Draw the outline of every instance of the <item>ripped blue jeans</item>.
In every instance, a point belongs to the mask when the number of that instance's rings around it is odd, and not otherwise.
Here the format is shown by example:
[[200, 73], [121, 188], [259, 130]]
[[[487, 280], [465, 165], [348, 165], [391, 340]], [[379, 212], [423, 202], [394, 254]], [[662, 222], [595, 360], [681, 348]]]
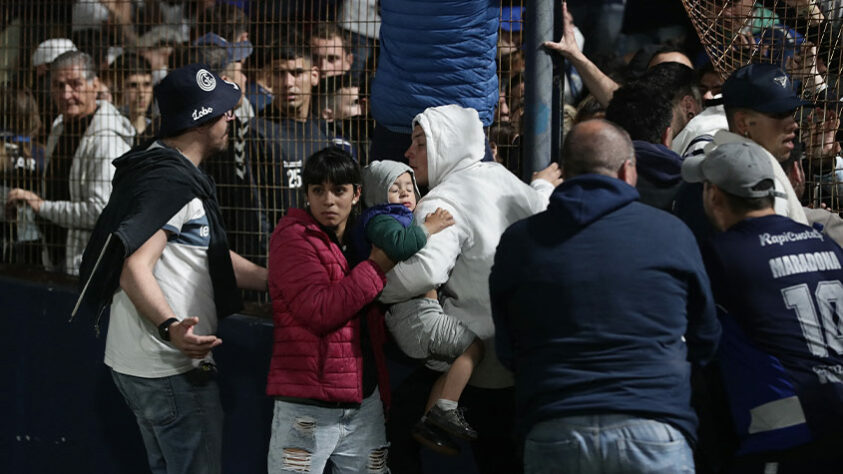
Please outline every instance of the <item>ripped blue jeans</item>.
[[333, 473], [360, 473], [383, 474], [389, 472], [387, 465], [388, 445], [386, 441], [384, 413], [378, 389], [364, 401], [359, 408], [330, 408], [293, 403], [279, 400], [274, 401], [274, 411], [268, 457], [268, 473], [311, 472], [321, 474], [330, 458]]

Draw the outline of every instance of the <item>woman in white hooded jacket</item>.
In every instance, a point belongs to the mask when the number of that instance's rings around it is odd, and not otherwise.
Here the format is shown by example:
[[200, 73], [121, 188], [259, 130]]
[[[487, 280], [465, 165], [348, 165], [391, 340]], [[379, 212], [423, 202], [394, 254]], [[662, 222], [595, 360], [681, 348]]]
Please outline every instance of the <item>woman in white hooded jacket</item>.
[[[380, 300], [386, 303], [401, 302], [439, 287], [444, 312], [466, 324], [485, 344], [486, 356], [475, 370], [467, 388], [502, 389], [514, 386], [512, 374], [499, 363], [494, 351], [494, 331], [488, 285], [488, 280], [499, 239], [507, 227], [517, 221], [544, 210], [560, 173], [555, 164], [539, 174], [555, 182], [540, 178], [527, 185], [498, 163], [481, 162], [485, 152], [483, 128], [476, 111], [455, 105], [429, 108], [414, 118], [412, 144], [405, 154], [420, 186], [429, 186], [429, 193], [419, 201], [414, 212], [418, 220], [440, 207], [453, 215], [456, 224], [430, 237], [425, 247], [390, 271]], [[484, 464], [506, 464], [509, 460], [501, 460], [501, 456], [510, 456], [516, 449], [500, 452], [500, 447], [484, 449], [483, 443], [496, 435], [507, 437], [506, 424], [498, 425], [498, 433], [484, 432], [482, 421], [477, 427], [480, 434], [479, 445], [475, 445], [475, 459]], [[489, 400], [488, 407], [468, 406], [470, 415], [496, 423], [513, 409], [495, 402], [493, 397], [484, 397]], [[484, 413], [485, 407], [499, 411]]]

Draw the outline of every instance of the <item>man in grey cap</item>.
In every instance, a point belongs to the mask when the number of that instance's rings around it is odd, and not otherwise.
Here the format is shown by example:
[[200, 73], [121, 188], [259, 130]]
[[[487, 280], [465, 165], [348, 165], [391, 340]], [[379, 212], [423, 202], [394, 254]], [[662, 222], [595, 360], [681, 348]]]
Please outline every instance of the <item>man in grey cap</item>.
[[[703, 205], [707, 216], [718, 230], [726, 230], [735, 223], [748, 217], [753, 217], [757, 214], [761, 215], [776, 214], [773, 205], [767, 206], [768, 202], [781, 194], [774, 187], [775, 175], [773, 165], [766, 157], [764, 150], [757, 144], [750, 142], [732, 142], [715, 147], [708, 155], [700, 155], [688, 158], [684, 162], [682, 168], [682, 176], [685, 181], [692, 183], [704, 183], [703, 194]], [[753, 201], [740, 203], [738, 198]]]
[[110, 319], [104, 361], [112, 370], [113, 380], [136, 416], [146, 448], [150, 467], [154, 473], [219, 473], [222, 438], [222, 411], [211, 350], [223, 342], [215, 334], [218, 320], [240, 309], [238, 287], [258, 291], [266, 288], [266, 271], [230, 250], [222, 223], [213, 180], [198, 168], [201, 162], [228, 146], [228, 124], [233, 118], [232, 109], [241, 97], [241, 88], [206, 69], [203, 65], [194, 64], [172, 71], [154, 90], [162, 116], [159, 139], [147, 148], [133, 151], [115, 161], [114, 193], [97, 223], [85, 252], [80, 272], [83, 286], [80, 302], [98, 312], [110, 305]]
[[707, 155], [687, 158], [681, 171], [686, 181], [704, 183], [703, 202], [706, 214], [720, 232], [703, 249], [703, 258], [709, 275], [723, 330], [719, 351], [720, 369], [732, 419], [732, 428], [739, 442], [728, 472], [804, 472], [804, 466], [811, 466], [811, 472], [839, 472], [843, 456], [837, 447], [841, 442], [839, 427], [843, 421], [843, 346], [840, 336], [843, 307], [843, 252], [837, 244], [816, 230], [775, 213], [774, 163], [770, 162], [764, 149], [754, 143], [724, 143]]

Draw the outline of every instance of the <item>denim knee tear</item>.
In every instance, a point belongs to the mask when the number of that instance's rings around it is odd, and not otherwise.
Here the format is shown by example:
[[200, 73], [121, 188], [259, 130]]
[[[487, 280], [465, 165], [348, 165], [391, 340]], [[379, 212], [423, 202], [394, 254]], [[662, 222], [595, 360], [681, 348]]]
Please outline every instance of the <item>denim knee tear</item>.
[[295, 448], [284, 448], [282, 454], [282, 469], [286, 471], [297, 472], [310, 472], [311, 468], [311, 461], [312, 457], [311, 453], [303, 449]]
[[316, 425], [316, 421], [313, 417], [301, 416], [303, 417], [298, 417], [294, 420], [293, 427], [299, 434], [307, 436], [313, 436]]
[[368, 472], [372, 474], [383, 474], [388, 472], [387, 464], [388, 450], [388, 444], [375, 449], [373, 449], [369, 455]]

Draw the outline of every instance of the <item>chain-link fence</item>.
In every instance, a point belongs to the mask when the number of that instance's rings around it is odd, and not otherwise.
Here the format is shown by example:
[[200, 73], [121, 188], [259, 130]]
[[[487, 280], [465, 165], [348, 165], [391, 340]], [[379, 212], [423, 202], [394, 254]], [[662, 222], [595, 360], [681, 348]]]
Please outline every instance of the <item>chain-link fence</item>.
[[[0, 132], [4, 148], [0, 149], [1, 264], [76, 274], [93, 224], [109, 199], [114, 168], [110, 162], [132, 148], [149, 146], [160, 128], [158, 105], [153, 100], [153, 87], [175, 68], [198, 61], [208, 65], [217, 73], [240, 86], [244, 94], [231, 123], [228, 149], [201, 164], [214, 179], [231, 247], [252, 261], [265, 265], [269, 235], [280, 217], [291, 207], [302, 206], [301, 171], [305, 158], [324, 146], [340, 146], [366, 165], [374, 123], [369, 108], [372, 79], [377, 66], [380, 20], [377, 0], [343, 0], [242, 2], [130, 0], [37, 0], [5, 3], [0, 9]], [[518, 119], [523, 113], [522, 7], [506, 5], [502, 10], [498, 64], [501, 93], [495, 124], [490, 130], [499, 158], [517, 168]]]
[[841, 22], [843, 18], [843, 2], [836, 0], [706, 0], [698, 1], [682, 0], [687, 12], [716, 71], [724, 78], [737, 68], [750, 63], [774, 63], [789, 73], [802, 98], [813, 104], [798, 111], [796, 118], [799, 125], [800, 140], [804, 145], [804, 162], [809, 204], [815, 207], [823, 205], [839, 211], [842, 204], [840, 200], [843, 182], [843, 161], [840, 157], [840, 147], [837, 135], [840, 126], [841, 96]]
[[[280, 217], [291, 207], [302, 206], [301, 171], [305, 157], [325, 146], [341, 146], [366, 165], [375, 124], [368, 106], [379, 53], [380, 4], [375, 0], [262, 1], [36, 0], [4, 3], [0, 12], [0, 136], [0, 203], [3, 207], [0, 264], [75, 274], [93, 222], [110, 197], [113, 160], [133, 147], [148, 146], [160, 128], [157, 106], [152, 99], [153, 86], [175, 68], [194, 62], [204, 63], [245, 90], [230, 127], [229, 148], [201, 165], [215, 180], [231, 247], [246, 257], [265, 265], [269, 235]], [[750, 61], [776, 63], [789, 72], [802, 97], [814, 105], [797, 112], [810, 204], [839, 210], [843, 170], [838, 137], [840, 104], [840, 49], [843, 2], [836, 0], [683, 0], [683, 4], [716, 73], [723, 77]], [[524, 9], [520, 1], [503, 3], [497, 45], [499, 100], [492, 126], [487, 130], [496, 159], [518, 173], [525, 97]], [[569, 104], [587, 108], [580, 95]], [[582, 90], [582, 82], [571, 81], [571, 90]], [[566, 81], [577, 76], [566, 69]]]

